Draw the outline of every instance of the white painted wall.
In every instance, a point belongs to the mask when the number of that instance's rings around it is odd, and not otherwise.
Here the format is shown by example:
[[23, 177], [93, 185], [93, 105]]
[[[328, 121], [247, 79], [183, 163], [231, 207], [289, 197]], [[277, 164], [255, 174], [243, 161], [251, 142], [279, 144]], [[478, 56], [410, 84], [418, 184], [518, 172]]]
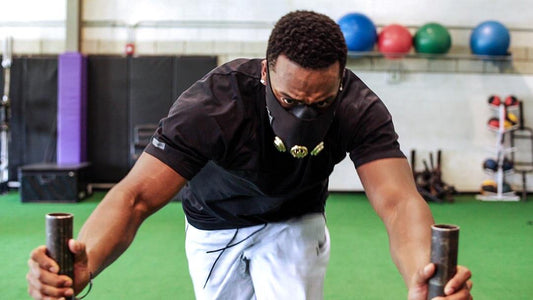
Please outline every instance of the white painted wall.
[[[117, 20], [133, 26], [149, 20], [212, 21], [247, 21], [273, 23], [288, 11], [299, 9], [309, 9], [324, 13], [336, 20], [349, 12], [356, 11], [365, 13], [378, 25], [387, 25], [393, 23], [415, 26], [434, 21], [449, 26], [458, 26], [473, 27], [485, 20], [498, 20], [510, 28], [533, 28], [529, 16], [533, 15], [533, 6], [526, 0], [499, 1], [492, 3], [486, 0], [446, 0], [438, 1], [394, 0], [356, 1], [342, 0], [334, 2], [321, 0], [293, 0], [252, 1], [246, 0], [211, 0], [199, 1], [179, 0], [135, 1], [119, 0], [113, 1], [94, 0], [85, 2], [83, 17], [87, 21]], [[267, 40], [270, 28], [245, 30], [215, 27], [210, 29], [188, 28], [176, 28], [167, 30], [139, 29], [135, 31], [137, 41], [153, 40], [155, 34], [161, 40]], [[104, 29], [93, 29], [85, 30], [88, 39], [107, 34], [120, 39], [124, 39], [129, 35], [124, 28]], [[531, 35], [512, 31], [513, 46], [531, 46]], [[455, 45], [468, 45], [469, 32], [452, 32]]]
[[65, 20], [66, 14], [66, 0], [49, 0], [45, 1], [31, 0], [19, 0], [15, 1], [5, 0], [0, 0], [0, 6], [2, 9], [2, 17], [1, 22], [12, 21], [54, 21]]
[[[149, 20], [212, 21], [247, 21], [271, 23], [290, 10], [309, 9], [324, 13], [337, 20], [348, 12], [356, 11], [367, 14], [376, 24], [383, 25], [394, 23], [417, 26], [432, 21], [436, 21], [448, 26], [460, 26], [473, 27], [483, 21], [491, 19], [500, 21], [510, 28], [526, 28], [533, 29], [531, 18], [533, 14], [533, 6], [529, 0], [490, 1], [486, 0], [442, 0], [438, 1], [422, 0], [375, 0], [369, 1], [339, 0], [334, 2], [323, 0], [274, 0], [268, 1], [246, 0], [205, 0], [201, 1], [179, 0], [84, 0], [83, 5], [83, 20], [92, 21], [113, 20], [132, 25]], [[4, 12], [0, 23], [41, 21], [48, 22], [64, 22], [66, 15], [66, 0], [0, 0], [0, 6]], [[247, 39], [264, 40], [268, 35], [268, 30], [251, 30], [256, 34], [251, 34], [245, 30], [237, 30], [221, 35], [221, 29], [198, 30], [193, 28], [186, 31], [170, 31], [168, 35], [158, 38], [171, 40], [187, 38], [200, 39]], [[53, 26], [25, 28], [0, 26], [0, 39], [9, 34], [18, 39], [23, 38], [48, 37], [56, 39], [64, 39], [64, 30], [59, 26]], [[531, 45], [531, 39], [519, 32], [513, 32], [513, 45]], [[125, 30], [115, 28], [105, 30], [125, 39], [126, 33], [117, 33]], [[453, 42], [466, 45], [468, 36], [464, 34]], [[94, 29], [89, 29], [86, 34], [91, 35]], [[103, 30], [98, 30], [99, 34], [103, 34]]]
[[[402, 149], [409, 159], [412, 148], [417, 151], [417, 169], [422, 170], [422, 159], [429, 161], [429, 151], [435, 155], [438, 149], [442, 149], [442, 169], [444, 181], [462, 191], [477, 191], [482, 180], [491, 178], [481, 167], [486, 158], [495, 158], [494, 149], [496, 145], [496, 133], [487, 129], [487, 122], [496, 112], [487, 105], [488, 94], [496, 94], [504, 97], [512, 93], [524, 101], [526, 125], [532, 126], [533, 106], [533, 76], [505, 75], [496, 74], [490, 75], [464, 74], [410, 73], [399, 84], [388, 84], [385, 73], [371, 72], [356, 72], [360, 77], [380, 96], [393, 116]], [[335, 190], [359, 190], [361, 186], [359, 181], [348, 175], [354, 168], [352, 163], [347, 158], [341, 165], [337, 166], [331, 180], [331, 188]], [[523, 160], [532, 150], [522, 142], [518, 150]], [[508, 178], [510, 183], [520, 184], [522, 178], [516, 174]], [[529, 182], [533, 183], [530, 177]]]
[[[240, 0], [205, 0], [201, 1], [179, 0], [84, 0], [83, 5], [83, 21], [111, 21], [132, 26], [148, 21], [200, 21], [205, 23], [226, 22], [252, 22], [264, 24], [258, 28], [230, 28], [223, 26], [160, 28], [139, 27], [133, 31], [125, 26], [110, 28], [84, 28], [83, 36], [86, 53], [122, 53], [124, 41], [134, 36], [140, 54], [180, 53], [221, 54], [221, 62], [236, 56], [262, 56], [271, 25], [286, 12], [297, 9], [309, 9], [324, 13], [336, 20], [348, 12], [361, 12], [367, 14], [378, 26], [394, 23], [415, 26], [434, 21], [449, 26], [473, 27], [485, 20], [498, 20], [510, 28], [525, 29], [527, 31], [512, 30], [511, 34], [514, 59], [523, 61], [519, 70], [526, 70], [525, 74], [491, 74], [450, 72], [440, 73], [413, 72], [406, 74], [400, 82], [393, 84], [386, 82], [386, 72], [369, 70], [356, 65], [351, 66], [383, 100], [393, 114], [402, 147], [407, 155], [413, 148], [419, 152], [418, 159], [427, 159], [427, 153], [439, 149], [443, 150], [443, 174], [445, 181], [462, 191], [478, 191], [481, 181], [489, 177], [481, 169], [482, 160], [492, 155], [488, 149], [495, 144], [495, 135], [486, 129], [486, 123], [491, 113], [485, 102], [489, 95], [498, 94], [504, 97], [513, 93], [526, 103], [526, 125], [533, 126], [533, 29], [533, 6], [530, 0], [489, 1], [485, 0], [350, 0], [329, 1], [321, 0], [280, 0], [262, 1]], [[0, 0], [4, 14], [0, 24], [0, 38], [9, 35], [14, 37], [17, 50], [29, 52], [37, 46], [40, 53], [58, 53], [66, 32], [61, 24], [66, 20], [66, 0]], [[335, 171], [331, 179], [331, 189], [336, 190], [362, 190], [351, 162], [345, 160]], [[468, 47], [469, 30], [453, 30], [453, 45]], [[30, 22], [43, 21], [45, 25], [29, 27], [8, 25], [9, 22]], [[514, 176], [508, 181], [520, 183], [519, 176]], [[155, 43], [162, 41], [169, 41], [165, 47]], [[528, 153], [529, 149], [518, 149], [523, 153]], [[49, 40], [57, 41], [50, 47]]]
[[246, 0], [205, 0], [201, 1], [179, 0], [138, 0], [134, 1], [122, 0], [85, 0], [84, 5], [84, 19], [118, 19], [131, 22], [136, 22], [144, 20], [170, 19], [189, 20], [235, 20], [274, 21], [282, 15], [291, 10], [302, 9], [309, 9], [324, 13], [336, 19], [349, 11], [360, 11], [366, 13], [377, 23], [385, 24], [391, 22], [398, 22], [406, 24], [416, 24], [431, 21], [439, 21], [452, 25], [472, 26], [486, 19], [497, 19], [502, 20], [511, 27], [531, 27], [531, 17], [533, 13], [533, 7], [529, 0], [490, 1], [486, 0], [442, 0], [438, 1], [422, 0], [375, 0], [371, 1], [351, 0], [339, 0], [334, 2], [327, 0], [274, 0], [268, 1]]
[[40, 21], [48, 24], [57, 23], [56, 25], [43, 27], [39, 26], [23, 27], [19, 26], [0, 26], [0, 37], [2, 40], [7, 36], [11, 36], [19, 40], [46, 39], [65, 39], [65, 31], [61, 24], [66, 19], [66, 4], [65, 0], [49, 0], [45, 1], [31, 0], [19, 0], [15, 1], [5, 0], [0, 0], [0, 8], [2, 11], [2, 16], [0, 23], [19, 23]]

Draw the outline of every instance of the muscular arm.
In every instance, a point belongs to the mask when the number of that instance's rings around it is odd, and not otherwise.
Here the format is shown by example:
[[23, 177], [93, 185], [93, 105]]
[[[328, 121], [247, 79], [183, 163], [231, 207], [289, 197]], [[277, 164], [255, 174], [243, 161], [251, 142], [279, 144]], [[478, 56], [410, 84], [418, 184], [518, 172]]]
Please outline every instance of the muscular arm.
[[129, 246], [142, 222], [150, 215], [168, 203], [172, 196], [176, 194], [187, 181], [170, 168], [151, 155], [143, 153], [127, 176], [119, 183], [111, 189], [91, 215], [83, 226], [77, 239], [86, 244], [86, 249], [88, 256], [88, 270], [96, 275], [121, 255]]
[[409, 164], [405, 158], [389, 158], [375, 161], [362, 165], [357, 170], [371, 204], [384, 223], [388, 233], [391, 255], [407, 286], [411, 284], [412, 277], [419, 269], [429, 262], [431, 235], [430, 225], [434, 223], [432, 215], [427, 204], [417, 191]]

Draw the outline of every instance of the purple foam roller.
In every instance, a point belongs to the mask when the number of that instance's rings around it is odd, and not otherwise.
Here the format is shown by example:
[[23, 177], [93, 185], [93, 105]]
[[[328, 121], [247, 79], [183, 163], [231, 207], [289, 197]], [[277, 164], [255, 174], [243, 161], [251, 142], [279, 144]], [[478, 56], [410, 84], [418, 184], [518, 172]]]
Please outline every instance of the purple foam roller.
[[87, 96], [87, 76], [86, 57], [79, 53], [75, 52], [68, 52], [58, 56], [58, 101], [57, 124], [57, 164], [77, 164], [86, 161], [86, 156]]

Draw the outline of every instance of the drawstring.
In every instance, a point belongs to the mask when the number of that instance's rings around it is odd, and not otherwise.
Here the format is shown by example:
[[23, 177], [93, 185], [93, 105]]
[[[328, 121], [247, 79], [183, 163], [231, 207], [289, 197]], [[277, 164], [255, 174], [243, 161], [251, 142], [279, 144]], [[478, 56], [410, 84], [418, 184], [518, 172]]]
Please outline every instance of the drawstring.
[[[222, 250], [217, 257], [214, 262], [211, 268], [204, 284], [203, 288], [205, 288], [212, 273], [217, 262], [225, 250], [226, 249], [227, 249], [229, 245], [235, 238], [238, 232], [238, 230], [237, 228], [233, 236], [230, 240], [226, 245], [225, 247], [220, 250]], [[205, 253], [210, 253], [215, 251], [208, 251]], [[214, 250], [217, 251], [221, 251], [219, 250]]]
[[224, 251], [224, 250], [235, 246], [245, 241], [257, 233], [265, 228], [267, 224], [263, 224], [263, 226], [257, 230], [252, 233], [248, 236], [240, 241], [234, 244], [229, 245], [233, 240], [237, 234], [239, 229], [236, 229], [235, 235], [233, 237], [228, 244], [224, 247], [219, 249], [207, 251], [206, 253], [212, 253], [220, 251]]
[[252, 233], [243, 239], [238, 242], [231, 244], [233, 242], [237, 235], [239, 231], [237, 227], [233, 236], [226, 245], [222, 248], [214, 250], [207, 251], [206, 253], [209, 253], [220, 252], [216, 259], [215, 259], [204, 284], [203, 288], [205, 288], [208, 282], [216, 264], [226, 249], [233, 247], [245, 241], [260, 231], [264, 229], [267, 225], [268, 224], [263, 224], [263, 226]]

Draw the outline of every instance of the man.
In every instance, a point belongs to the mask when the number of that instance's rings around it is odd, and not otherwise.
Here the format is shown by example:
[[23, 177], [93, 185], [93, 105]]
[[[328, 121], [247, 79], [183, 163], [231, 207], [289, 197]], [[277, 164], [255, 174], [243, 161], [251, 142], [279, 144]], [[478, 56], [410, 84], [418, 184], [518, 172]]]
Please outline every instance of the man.
[[[178, 192], [187, 218], [186, 251], [196, 296], [201, 299], [322, 299], [324, 278], [329, 255], [329, 241], [324, 212], [329, 176], [335, 166], [349, 153], [372, 205], [385, 224], [389, 235], [391, 254], [409, 290], [408, 299], [426, 299], [427, 283], [435, 268], [429, 261], [431, 213], [427, 205], [417, 192], [409, 166], [399, 147], [390, 115], [381, 100], [354, 74], [345, 68], [347, 52], [342, 33], [336, 23], [324, 15], [306, 11], [297, 11], [286, 15], [278, 21], [269, 39], [266, 60], [235, 60], [212, 71], [182, 94], [162, 121], [150, 144], [127, 176], [109, 192], [82, 228], [77, 241], [71, 240], [69, 245], [75, 256], [75, 283], [64, 276], [57, 276], [57, 265], [45, 255], [44, 245], [35, 249], [30, 256], [28, 278], [30, 295], [37, 299], [45, 296], [58, 297], [77, 293], [127, 249], [143, 220], [163, 206]], [[459, 266], [457, 274], [446, 286], [447, 299], [470, 299], [470, 270]]]

